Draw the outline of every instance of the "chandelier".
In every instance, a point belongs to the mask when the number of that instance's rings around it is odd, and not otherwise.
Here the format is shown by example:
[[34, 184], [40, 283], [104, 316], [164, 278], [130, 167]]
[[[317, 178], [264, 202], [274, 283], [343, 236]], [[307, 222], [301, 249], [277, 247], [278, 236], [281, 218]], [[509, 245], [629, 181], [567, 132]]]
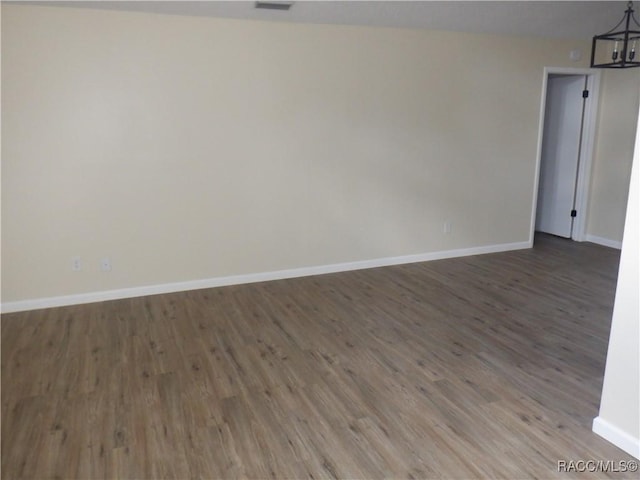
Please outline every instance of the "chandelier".
[[594, 36], [593, 39], [591, 57], [591, 67], [600, 68], [624, 68], [639, 67], [640, 63], [637, 59], [636, 50], [640, 45], [640, 25], [634, 15], [633, 2], [629, 1], [623, 17], [619, 23], [609, 31], [603, 34]]

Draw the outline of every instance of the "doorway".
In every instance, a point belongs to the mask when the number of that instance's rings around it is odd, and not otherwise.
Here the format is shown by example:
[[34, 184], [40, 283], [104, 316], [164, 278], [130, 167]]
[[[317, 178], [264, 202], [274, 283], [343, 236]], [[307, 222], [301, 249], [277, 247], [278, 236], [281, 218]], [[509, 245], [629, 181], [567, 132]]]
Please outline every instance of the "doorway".
[[595, 123], [599, 89], [599, 72], [588, 69], [555, 69], [547, 68], [544, 73], [534, 197], [530, 240], [533, 245], [534, 232], [539, 231], [582, 242], [586, 235], [586, 220], [592, 156], [595, 133]]

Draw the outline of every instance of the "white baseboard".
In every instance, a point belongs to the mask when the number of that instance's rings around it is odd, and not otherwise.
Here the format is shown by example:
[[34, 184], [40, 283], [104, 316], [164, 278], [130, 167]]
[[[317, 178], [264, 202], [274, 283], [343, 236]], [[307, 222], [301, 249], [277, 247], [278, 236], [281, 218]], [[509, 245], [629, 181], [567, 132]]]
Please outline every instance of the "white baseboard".
[[588, 234], [584, 236], [586, 241], [613, 248], [620, 250], [622, 247], [622, 242], [609, 239]]
[[63, 296], [34, 299], [2, 303], [0, 311], [6, 313], [90, 303], [151, 295], [250, 283], [340, 272], [450, 258], [530, 248], [531, 244], [527, 242], [510, 243], [403, 256], [381, 258], [377, 259], [273, 271], [213, 278], [173, 283], [128, 288]]
[[630, 455], [640, 460], [640, 439], [636, 438], [613, 425], [599, 416], [593, 420], [592, 431], [623, 450]]

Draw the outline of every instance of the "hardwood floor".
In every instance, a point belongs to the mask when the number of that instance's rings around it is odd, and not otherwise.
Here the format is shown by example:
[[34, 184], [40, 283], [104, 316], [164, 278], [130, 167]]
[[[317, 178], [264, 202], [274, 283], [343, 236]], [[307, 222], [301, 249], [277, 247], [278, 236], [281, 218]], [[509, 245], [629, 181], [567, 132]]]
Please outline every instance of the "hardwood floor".
[[2, 326], [2, 478], [415, 478], [637, 478], [637, 473], [557, 473], [558, 460], [629, 460], [633, 458], [591, 432], [591, 422], [598, 412], [618, 264], [619, 251], [539, 235], [534, 249], [439, 261], [3, 315]]

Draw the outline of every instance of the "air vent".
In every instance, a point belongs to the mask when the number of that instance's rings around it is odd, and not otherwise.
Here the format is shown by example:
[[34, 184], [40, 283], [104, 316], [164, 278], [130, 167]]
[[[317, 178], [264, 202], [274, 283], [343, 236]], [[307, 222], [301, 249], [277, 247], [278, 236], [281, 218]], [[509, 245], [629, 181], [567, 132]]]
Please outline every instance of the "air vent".
[[280, 2], [270, 2], [256, 1], [255, 8], [259, 9], [276, 10], [285, 11], [290, 9], [294, 2], [288, 2], [284, 1]]

